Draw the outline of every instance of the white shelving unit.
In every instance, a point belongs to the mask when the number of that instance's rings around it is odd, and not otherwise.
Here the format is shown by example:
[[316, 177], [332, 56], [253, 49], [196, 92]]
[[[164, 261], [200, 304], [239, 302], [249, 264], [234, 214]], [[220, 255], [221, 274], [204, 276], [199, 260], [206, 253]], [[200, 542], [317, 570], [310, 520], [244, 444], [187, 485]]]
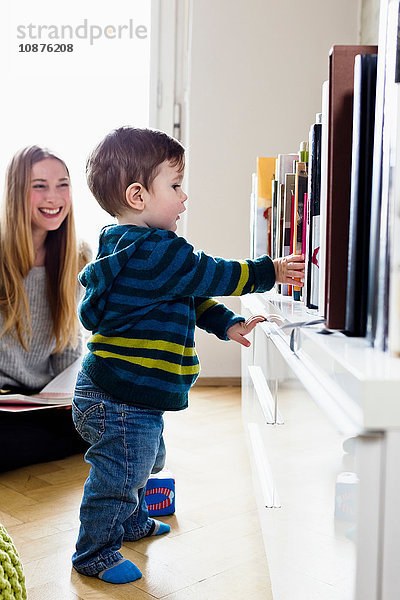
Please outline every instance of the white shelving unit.
[[[400, 503], [400, 469], [397, 463], [400, 457], [400, 361], [371, 348], [365, 339], [349, 338], [338, 332], [328, 335], [321, 333], [323, 325], [296, 327], [296, 323], [308, 322], [319, 318], [300, 303], [271, 292], [241, 297], [243, 316], [262, 314], [268, 318], [253, 331], [251, 348], [242, 350], [242, 387], [243, 415], [253, 470], [255, 489], [275, 600], [394, 600], [400, 597], [400, 520], [397, 514]], [[342, 473], [354, 473], [343, 478], [360, 481], [342, 489], [337, 482]]]

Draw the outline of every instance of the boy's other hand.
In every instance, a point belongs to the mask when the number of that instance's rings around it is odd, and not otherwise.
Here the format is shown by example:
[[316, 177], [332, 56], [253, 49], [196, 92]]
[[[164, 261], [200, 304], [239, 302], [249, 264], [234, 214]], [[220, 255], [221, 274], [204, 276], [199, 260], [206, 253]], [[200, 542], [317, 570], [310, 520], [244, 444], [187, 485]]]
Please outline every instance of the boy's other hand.
[[247, 340], [244, 336], [250, 333], [258, 323], [267, 320], [264, 316], [259, 315], [257, 316], [253, 316], [245, 321], [240, 322], [236, 323], [227, 330], [227, 337], [231, 340], [235, 341], [248, 348], [251, 345], [249, 340]]
[[292, 254], [286, 257], [274, 259], [273, 261], [275, 269], [276, 279], [276, 283], [289, 284], [293, 285], [297, 287], [302, 287], [304, 284], [305, 270], [304, 255], [298, 255]]

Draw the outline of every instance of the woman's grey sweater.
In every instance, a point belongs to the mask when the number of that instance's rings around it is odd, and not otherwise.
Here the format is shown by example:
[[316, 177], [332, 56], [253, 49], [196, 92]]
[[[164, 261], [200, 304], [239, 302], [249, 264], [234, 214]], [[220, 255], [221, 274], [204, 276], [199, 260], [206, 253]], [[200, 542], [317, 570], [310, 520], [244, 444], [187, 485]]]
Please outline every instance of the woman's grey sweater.
[[[26, 387], [30, 389], [41, 389], [56, 375], [66, 368], [82, 354], [82, 340], [80, 336], [77, 348], [73, 349], [69, 347], [61, 353], [53, 354], [55, 346], [55, 338], [52, 332], [52, 319], [46, 291], [46, 274], [44, 266], [32, 268], [25, 279], [24, 284], [31, 313], [32, 339], [29, 352], [25, 351], [17, 340], [7, 333], [0, 338], [0, 389], [6, 389], [10, 386], [19, 387]], [[0, 325], [2, 320], [0, 316]]]

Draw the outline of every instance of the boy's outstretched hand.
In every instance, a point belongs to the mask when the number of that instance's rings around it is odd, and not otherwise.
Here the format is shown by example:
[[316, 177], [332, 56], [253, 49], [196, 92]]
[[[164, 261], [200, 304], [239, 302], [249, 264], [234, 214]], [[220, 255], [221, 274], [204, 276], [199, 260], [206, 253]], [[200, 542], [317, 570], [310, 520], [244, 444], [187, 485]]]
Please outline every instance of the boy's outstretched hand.
[[286, 257], [274, 259], [273, 261], [275, 269], [276, 279], [276, 283], [290, 284], [301, 288], [304, 284], [305, 270], [304, 255], [298, 255], [292, 254]]
[[227, 330], [227, 337], [231, 340], [235, 341], [248, 348], [251, 345], [249, 340], [247, 340], [244, 336], [250, 333], [258, 323], [266, 320], [266, 318], [260, 315], [258, 316], [253, 316], [245, 321], [240, 322], [236, 323]]

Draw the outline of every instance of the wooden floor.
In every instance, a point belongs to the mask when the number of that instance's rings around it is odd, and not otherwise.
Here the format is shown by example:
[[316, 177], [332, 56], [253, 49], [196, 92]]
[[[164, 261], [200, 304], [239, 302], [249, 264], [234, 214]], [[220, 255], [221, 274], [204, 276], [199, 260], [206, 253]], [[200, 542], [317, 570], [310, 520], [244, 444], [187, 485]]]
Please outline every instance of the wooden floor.
[[76, 456], [60, 461], [33, 466], [0, 475], [0, 520], [14, 540], [24, 564], [29, 600], [150, 600], [155, 598], [169, 600], [271, 600], [267, 566], [252, 488], [250, 470], [240, 417], [240, 388], [199, 388], [192, 389], [189, 410], [166, 414], [165, 438], [167, 447], [167, 466], [176, 478], [176, 514], [163, 519], [171, 525], [172, 531], [168, 535], [126, 544], [122, 549], [124, 556], [132, 560], [143, 571], [143, 578], [133, 583], [117, 586], [79, 575], [72, 569], [70, 560], [78, 532], [78, 514], [83, 486], [88, 470], [82, 456]]

